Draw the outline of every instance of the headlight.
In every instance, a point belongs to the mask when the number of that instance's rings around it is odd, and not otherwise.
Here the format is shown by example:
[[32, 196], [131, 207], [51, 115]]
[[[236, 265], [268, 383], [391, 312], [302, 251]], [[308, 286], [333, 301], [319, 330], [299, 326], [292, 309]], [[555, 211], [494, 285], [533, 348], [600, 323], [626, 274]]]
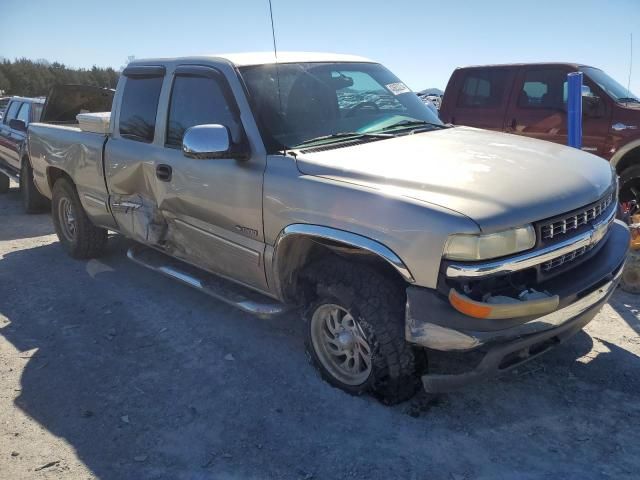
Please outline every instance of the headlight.
[[523, 227], [507, 230], [493, 234], [481, 235], [456, 234], [449, 237], [445, 245], [444, 254], [445, 258], [456, 260], [474, 261], [494, 258], [512, 254], [533, 248], [536, 242], [535, 230], [531, 224]]

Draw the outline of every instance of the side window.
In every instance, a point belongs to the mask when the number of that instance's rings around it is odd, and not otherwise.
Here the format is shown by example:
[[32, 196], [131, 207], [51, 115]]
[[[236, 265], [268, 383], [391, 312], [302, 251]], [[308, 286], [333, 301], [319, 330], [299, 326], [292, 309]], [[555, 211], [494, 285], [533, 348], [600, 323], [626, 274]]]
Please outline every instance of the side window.
[[3, 119], [4, 123], [8, 124], [10, 120], [16, 118], [17, 113], [19, 108], [22, 102], [14, 101], [10, 103], [10, 104]]
[[225, 96], [223, 88], [216, 78], [200, 76], [177, 75], [174, 81], [171, 96], [168, 118], [166, 141], [167, 146], [181, 147], [185, 131], [192, 126], [207, 124], [218, 124], [226, 126], [230, 129], [233, 138], [237, 138], [238, 125], [232, 108]]
[[464, 79], [463, 86], [457, 101], [457, 106], [462, 107], [496, 107], [500, 106], [506, 86], [506, 82], [508, 74], [508, 70], [502, 69], [488, 69], [486, 70], [471, 70], [467, 72]]
[[518, 97], [518, 106], [525, 108], [561, 109], [566, 101], [566, 77], [567, 73], [563, 70], [553, 69], [531, 69], [526, 72], [523, 84]]
[[119, 132], [122, 137], [137, 141], [148, 143], [153, 142], [154, 136], [156, 116], [160, 92], [162, 85], [163, 77], [157, 76], [152, 77], [127, 77], [124, 89], [119, 120]]
[[26, 125], [28, 125], [29, 121], [29, 110], [30, 104], [25, 102], [26, 103], [23, 103], [18, 113], [17, 118], [18, 120], [22, 120], [25, 124]]

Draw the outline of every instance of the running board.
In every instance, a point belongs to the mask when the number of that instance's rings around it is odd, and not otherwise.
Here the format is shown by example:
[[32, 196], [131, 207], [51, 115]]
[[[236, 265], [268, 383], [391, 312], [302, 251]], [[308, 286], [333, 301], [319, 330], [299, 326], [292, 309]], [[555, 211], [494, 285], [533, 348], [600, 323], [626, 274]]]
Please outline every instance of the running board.
[[127, 252], [127, 257], [134, 262], [155, 271], [195, 288], [221, 301], [261, 318], [267, 318], [285, 313], [296, 307], [281, 303], [256, 291], [202, 270], [151, 248], [138, 245], [130, 248]]

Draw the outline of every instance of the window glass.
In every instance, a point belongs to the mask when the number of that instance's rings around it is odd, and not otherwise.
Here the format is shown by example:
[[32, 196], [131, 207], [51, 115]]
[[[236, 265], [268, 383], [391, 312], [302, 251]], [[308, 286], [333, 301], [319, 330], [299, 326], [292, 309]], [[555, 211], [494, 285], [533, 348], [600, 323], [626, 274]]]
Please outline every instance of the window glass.
[[192, 126], [207, 124], [218, 124], [226, 126], [230, 129], [232, 137], [237, 139], [239, 125], [237, 123], [232, 109], [226, 99], [218, 81], [214, 78], [195, 76], [177, 76], [174, 81], [171, 97], [167, 128], [166, 145], [181, 146], [185, 131]]
[[508, 71], [504, 69], [491, 69], [489, 70], [471, 70], [467, 72], [460, 95], [458, 99], [458, 106], [465, 107], [499, 107], [504, 93]]
[[8, 124], [10, 120], [16, 118], [16, 115], [19, 108], [22, 102], [12, 101], [9, 106], [6, 114], [3, 119], [4, 123]]
[[33, 122], [37, 122], [40, 120], [43, 108], [43, 104], [38, 103], [34, 103], [33, 105], [32, 103], [32, 120]]
[[29, 122], [29, 103], [24, 102], [26, 103], [23, 103], [18, 113], [17, 118], [18, 120], [22, 120], [25, 124], [26, 126]]
[[240, 71], [248, 90], [250, 102], [269, 152], [283, 148], [295, 148], [309, 141], [322, 141], [322, 137], [348, 132], [353, 134], [388, 133], [400, 124], [425, 122], [439, 127], [443, 123], [410, 89], [388, 70], [379, 64], [351, 62], [339, 63], [297, 63], [241, 67]]
[[567, 72], [563, 70], [553, 69], [531, 69], [526, 72], [523, 85], [518, 97], [518, 106], [526, 108], [562, 109], [566, 101], [566, 82]]
[[119, 132], [122, 137], [142, 142], [151, 143], [154, 137], [155, 123], [159, 97], [163, 79], [162, 77], [146, 77], [142, 78], [128, 77], [125, 84], [119, 121]]

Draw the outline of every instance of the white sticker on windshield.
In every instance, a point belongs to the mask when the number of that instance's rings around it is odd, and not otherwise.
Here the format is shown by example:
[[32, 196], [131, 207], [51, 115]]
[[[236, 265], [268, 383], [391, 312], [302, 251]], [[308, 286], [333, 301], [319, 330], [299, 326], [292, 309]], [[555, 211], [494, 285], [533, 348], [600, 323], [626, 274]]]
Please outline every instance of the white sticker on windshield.
[[401, 82], [399, 82], [395, 83], [387, 84], [386, 87], [389, 91], [395, 95], [411, 92], [411, 91], [405, 84]]

